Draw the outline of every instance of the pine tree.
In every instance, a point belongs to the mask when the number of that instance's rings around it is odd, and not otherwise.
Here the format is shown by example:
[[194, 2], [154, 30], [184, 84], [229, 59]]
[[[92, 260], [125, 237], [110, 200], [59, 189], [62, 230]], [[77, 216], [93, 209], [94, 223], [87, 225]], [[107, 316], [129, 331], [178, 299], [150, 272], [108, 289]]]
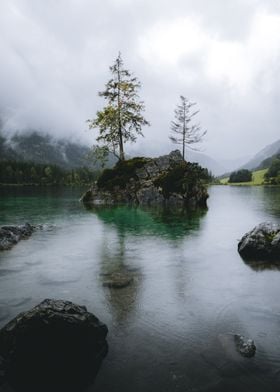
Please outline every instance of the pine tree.
[[89, 128], [99, 128], [99, 135], [96, 140], [99, 142], [99, 150], [101, 154], [105, 155], [111, 152], [121, 160], [125, 160], [124, 147], [125, 142], [135, 142], [138, 135], [143, 136], [141, 127], [150, 123], [143, 117], [142, 113], [145, 109], [143, 102], [139, 100], [138, 91], [142, 84], [125, 68], [120, 52], [115, 62], [110, 68], [112, 76], [105, 86], [105, 91], [99, 92], [99, 96], [104, 97], [108, 104], [100, 111], [96, 112], [96, 119], [88, 120]]
[[182, 155], [185, 160], [185, 147], [195, 150], [197, 150], [190, 145], [201, 142], [207, 131], [202, 131], [199, 124], [192, 124], [193, 117], [200, 111], [192, 111], [192, 107], [196, 105], [196, 103], [193, 103], [183, 96], [180, 96], [180, 103], [174, 111], [175, 115], [175, 120], [171, 122], [171, 129], [172, 135], [168, 138], [175, 144], [182, 145]]

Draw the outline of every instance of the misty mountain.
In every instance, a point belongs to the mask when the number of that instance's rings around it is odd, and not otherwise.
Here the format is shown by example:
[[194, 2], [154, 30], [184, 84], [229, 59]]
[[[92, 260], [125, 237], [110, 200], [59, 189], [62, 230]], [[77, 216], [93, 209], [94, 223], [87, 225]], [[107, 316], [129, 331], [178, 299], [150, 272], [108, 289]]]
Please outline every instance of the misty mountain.
[[279, 153], [280, 153], [280, 139], [275, 142], [267, 146], [260, 151], [251, 159], [244, 165], [240, 168], [245, 169], [252, 170], [260, 167], [263, 161]]
[[[56, 139], [48, 134], [42, 134], [35, 131], [31, 130], [26, 132], [16, 133], [10, 138], [5, 137], [0, 130], [0, 160], [32, 161], [41, 164], [54, 164], [66, 169], [72, 169], [82, 167], [101, 168], [98, 164], [93, 164], [87, 157], [90, 151], [90, 147], [65, 139]], [[198, 163], [203, 167], [207, 168], [214, 175], [219, 175], [229, 170], [226, 165], [221, 164], [209, 156], [200, 152], [188, 150], [187, 155], [187, 160]], [[112, 154], [107, 165], [109, 167], [114, 166], [116, 159]], [[143, 151], [138, 150], [136, 156], [143, 156]]]
[[251, 156], [249, 153], [247, 156], [239, 157], [231, 159], [223, 159], [220, 161], [219, 161], [222, 166], [226, 169], [226, 171], [230, 173], [243, 165], [247, 162], [248, 162], [251, 157]]
[[[72, 169], [84, 166], [89, 167], [100, 168], [95, 163], [94, 167], [87, 157], [90, 151], [90, 147], [64, 139], [56, 139], [48, 134], [42, 134], [35, 131], [29, 131], [25, 133], [17, 133], [9, 139], [0, 133], [0, 160], [32, 161], [36, 163], [45, 164], [54, 164], [66, 169]], [[188, 151], [188, 160], [192, 162], [197, 162], [203, 167], [205, 167], [215, 175], [225, 172], [226, 168], [210, 157], [204, 154], [192, 151]], [[107, 166], [112, 166], [116, 160], [114, 156], [110, 156]], [[137, 154], [141, 157], [143, 154], [140, 150]]]
[[196, 162], [203, 167], [208, 169], [213, 175], [217, 176], [225, 172], [226, 170], [225, 166], [224, 166], [218, 162], [214, 159], [207, 155], [199, 152], [193, 151], [191, 151], [191, 150], [187, 152], [187, 160], [191, 162]]
[[38, 133], [35, 131], [30, 131], [23, 134], [16, 134], [9, 139], [9, 140], [2, 135], [0, 135], [0, 160], [30, 161], [41, 164], [52, 164], [57, 165], [66, 169], [72, 169], [84, 166], [90, 166], [87, 156], [90, 150], [89, 147], [63, 139], [57, 140], [47, 134], [43, 135]]

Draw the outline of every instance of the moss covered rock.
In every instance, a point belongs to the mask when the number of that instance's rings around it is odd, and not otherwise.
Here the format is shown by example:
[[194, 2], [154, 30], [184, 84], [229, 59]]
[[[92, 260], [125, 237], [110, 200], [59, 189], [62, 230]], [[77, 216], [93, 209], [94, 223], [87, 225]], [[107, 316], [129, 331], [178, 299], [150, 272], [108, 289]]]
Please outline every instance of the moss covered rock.
[[240, 254], [245, 260], [258, 261], [273, 261], [280, 262], [280, 225], [276, 223], [268, 222], [263, 222], [254, 228], [249, 232], [245, 234], [239, 242], [238, 246], [238, 250]]
[[140, 157], [125, 161], [121, 161], [112, 169], [106, 169], [89, 191], [87, 191], [81, 199], [85, 203], [111, 205], [126, 203], [145, 205], [156, 205], [160, 204], [173, 205], [188, 205], [194, 207], [206, 207], [206, 201], [208, 196], [205, 184], [207, 177], [207, 170], [202, 168], [197, 164], [185, 162], [182, 157], [179, 151], [175, 150], [169, 154], [154, 159]]

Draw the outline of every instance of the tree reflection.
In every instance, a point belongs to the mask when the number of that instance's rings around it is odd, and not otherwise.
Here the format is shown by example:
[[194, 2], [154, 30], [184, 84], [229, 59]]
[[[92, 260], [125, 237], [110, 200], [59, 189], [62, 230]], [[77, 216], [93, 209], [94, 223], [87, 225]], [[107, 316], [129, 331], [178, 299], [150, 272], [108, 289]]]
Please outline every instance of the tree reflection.
[[280, 271], [280, 262], [263, 261], [245, 260], [245, 259], [241, 257], [244, 263], [248, 266], [253, 270], [259, 272], [267, 270], [276, 271]]
[[114, 237], [109, 235], [103, 237], [103, 241], [101, 253], [101, 271], [100, 276], [107, 301], [111, 310], [111, 312], [117, 325], [124, 324], [131, 313], [132, 313], [136, 305], [139, 294], [141, 279], [141, 269], [131, 267], [131, 260], [126, 248], [126, 236], [124, 231], [121, 229], [117, 231], [115, 239]]
[[103, 222], [114, 226], [122, 233], [129, 233], [133, 235], [149, 235], [162, 236], [169, 239], [176, 239], [184, 237], [187, 234], [200, 228], [201, 220], [206, 214], [208, 209], [202, 209], [190, 210], [185, 208], [157, 207], [159, 208], [149, 207], [131, 207], [127, 206], [107, 207], [96, 207], [86, 206], [87, 209], [97, 215]]
[[178, 245], [178, 240], [183, 240], [185, 236], [194, 232], [200, 228], [201, 221], [208, 210], [188, 210], [181, 208], [143, 208], [127, 206], [118, 206], [116, 207], [99, 207], [87, 208], [99, 218], [105, 225], [101, 253], [101, 272], [100, 276], [104, 291], [113, 316], [117, 324], [124, 323], [137, 306], [142, 282], [142, 273], [137, 264], [138, 251], [135, 248], [135, 241], [156, 236], [166, 240], [174, 242], [174, 245]]

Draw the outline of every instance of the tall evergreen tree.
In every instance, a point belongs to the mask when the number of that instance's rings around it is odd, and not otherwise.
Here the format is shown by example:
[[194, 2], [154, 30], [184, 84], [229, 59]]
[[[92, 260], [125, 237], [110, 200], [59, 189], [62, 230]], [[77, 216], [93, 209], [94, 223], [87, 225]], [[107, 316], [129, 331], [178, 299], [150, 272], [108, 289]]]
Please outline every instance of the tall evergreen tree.
[[175, 114], [175, 120], [171, 122], [171, 135], [169, 136], [170, 140], [174, 143], [182, 146], [182, 155], [185, 160], [185, 147], [195, 150], [198, 150], [191, 145], [201, 142], [207, 131], [202, 131], [199, 124], [192, 124], [193, 117], [200, 111], [192, 111], [192, 107], [196, 105], [196, 103], [191, 102], [186, 98], [184, 96], [180, 96], [180, 102], [174, 112]]
[[102, 154], [114, 153], [120, 160], [125, 160], [124, 147], [125, 142], [135, 142], [138, 135], [143, 136], [141, 127], [150, 123], [143, 117], [142, 113], [145, 109], [143, 102], [139, 100], [138, 92], [141, 86], [141, 84], [136, 77], [132, 76], [131, 72], [124, 68], [123, 62], [120, 52], [115, 62], [110, 68], [112, 78], [106, 83], [104, 91], [99, 92], [99, 96], [104, 97], [108, 104], [102, 110], [97, 112], [95, 119], [88, 120], [89, 128], [99, 128], [99, 135], [96, 140], [100, 142], [99, 147]]

